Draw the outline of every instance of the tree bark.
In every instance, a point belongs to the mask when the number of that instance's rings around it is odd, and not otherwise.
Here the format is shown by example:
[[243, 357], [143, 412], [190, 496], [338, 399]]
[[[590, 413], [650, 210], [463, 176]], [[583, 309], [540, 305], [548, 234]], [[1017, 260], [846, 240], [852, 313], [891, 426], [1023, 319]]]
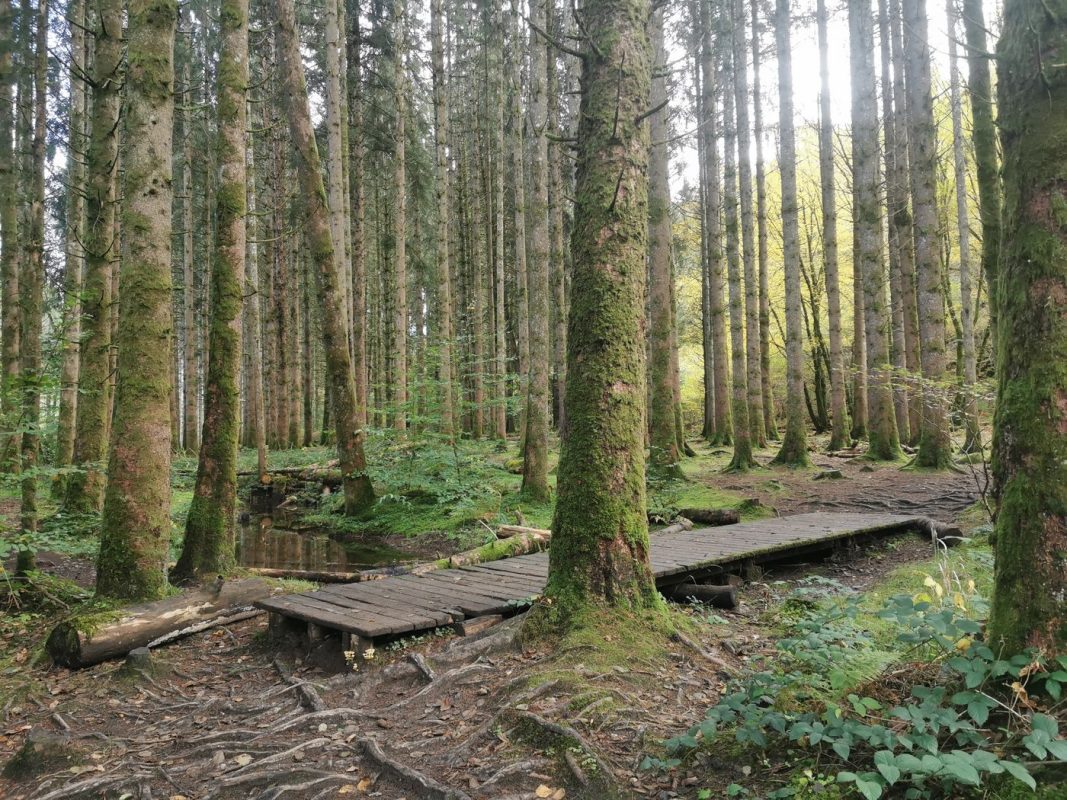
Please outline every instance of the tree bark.
[[775, 35], [778, 54], [780, 151], [779, 156], [782, 192], [781, 204], [786, 298], [786, 331], [787, 375], [786, 424], [781, 447], [774, 461], [779, 464], [802, 466], [808, 464], [806, 427], [804, 418], [803, 333], [796, 164], [793, 112], [792, 65], [790, 34], [790, 0], [777, 0], [775, 27]]
[[829, 446], [830, 452], [842, 449], [849, 444], [849, 423], [846, 405], [845, 388], [846, 380], [842, 340], [840, 290], [838, 265], [837, 218], [829, 69], [828, 59], [829, 45], [825, 0], [817, 0], [817, 20], [820, 66], [820, 96], [819, 153], [822, 220], [822, 243], [828, 305], [831, 399], [831, 436]]
[[[66, 219], [66, 242], [63, 284], [64, 319], [62, 330], [63, 337], [59, 410], [57, 424], [55, 466], [66, 467], [73, 463], [74, 438], [77, 410], [82, 272], [84, 268], [85, 198], [86, 108], [88, 85], [86, 81], [86, 0], [73, 0], [68, 9], [70, 24], [70, 64], [68, 70], [70, 101], [67, 152]], [[66, 488], [66, 476], [61, 474], [53, 481], [52, 490], [54, 496], [62, 501]]]
[[130, 233], [122, 264], [116, 395], [95, 587], [99, 595], [123, 599], [155, 599], [166, 591], [166, 561], [170, 537], [170, 437], [171, 239], [171, 168], [174, 103], [173, 46], [178, 12], [175, 0], [132, 0], [129, 5], [127, 48], [129, 66], [125, 87], [127, 99], [125, 178], [122, 199], [124, 229]]
[[364, 95], [362, 72], [362, 41], [359, 22], [359, 10], [357, 0], [350, 0], [353, 4], [346, 15], [350, 28], [348, 33], [346, 54], [349, 124], [348, 145], [350, 212], [352, 300], [350, 312], [353, 366], [357, 411], [357, 424], [364, 427], [368, 421], [368, 372], [366, 254], [365, 137]]
[[[246, 300], [244, 304], [246, 348], [249, 354], [248, 387], [247, 399], [250, 435], [247, 441], [257, 449], [258, 475], [263, 476], [267, 471], [266, 418], [264, 396], [262, 330], [259, 272], [257, 189], [255, 165], [255, 144], [253, 134], [249, 133], [245, 149], [247, 201], [245, 295]], [[246, 104], [246, 113], [251, 129], [255, 127], [256, 115], [251, 112], [251, 104]]]
[[572, 243], [573, 271], [569, 325], [566, 405], [569, 422], [562, 447], [546, 596], [553, 601], [536, 612], [555, 630], [578, 622], [591, 604], [633, 609], [661, 607], [649, 562], [645, 497], [644, 426], [645, 368], [643, 292], [648, 215], [646, 174], [649, 138], [638, 118], [649, 109], [652, 59], [647, 27], [650, 11], [648, 0], [588, 0], [581, 11], [588, 38], [583, 44], [582, 91], [578, 135], [576, 200]]
[[[530, 342], [529, 335], [530, 313], [528, 287], [526, 216], [524, 117], [522, 110], [522, 54], [525, 48], [520, 17], [520, 0], [512, 0], [513, 41], [510, 53], [512, 106], [511, 113], [511, 137], [514, 220], [514, 245], [517, 319], [515, 323], [517, 331], [519, 391], [525, 398], [530, 362]], [[523, 409], [521, 426], [521, 440], [525, 435], [525, 411]]]
[[926, 0], [903, 0], [903, 22], [908, 34], [904, 42], [912, 200], [913, 204], [918, 313], [922, 346], [920, 355], [923, 383], [923, 403], [916, 464], [924, 468], [941, 469], [951, 465], [951, 439], [947, 411], [946, 388], [942, 386], [946, 367], [944, 306], [941, 291], [941, 263], [938, 250], [938, 219], [935, 186], [936, 166], [936, 137], [931, 86]]
[[753, 79], [752, 83], [753, 101], [753, 117], [756, 159], [756, 213], [759, 289], [759, 337], [762, 407], [766, 439], [777, 440], [779, 436], [774, 406], [774, 397], [771, 386], [769, 269], [769, 251], [768, 242], [766, 172], [763, 145], [764, 132], [760, 72], [762, 54], [759, 33], [759, 0], [751, 0]]
[[[567, 268], [568, 252], [565, 240], [564, 208], [567, 202], [564, 187], [564, 164], [568, 156], [567, 145], [561, 141], [550, 141], [549, 146], [549, 198], [553, 331], [553, 399], [556, 429], [562, 432], [566, 423], [565, 403], [567, 306]], [[561, 84], [556, 53], [549, 51], [548, 64], [548, 129], [558, 139], [564, 138], [560, 117], [561, 93], [565, 88]], [[559, 39], [563, 27], [557, 25], [555, 0], [547, 0], [549, 29]]]
[[248, 83], [248, 0], [220, 0], [220, 46], [217, 93], [219, 183], [216, 193], [215, 221], [217, 228], [211, 282], [209, 340], [203, 433], [193, 497], [187, 517], [182, 551], [173, 574], [181, 581], [230, 571], [236, 563], [235, 550], [236, 477], [240, 421], [239, 380], [242, 333], [241, 309], [245, 285], [246, 227], [246, 95]]
[[1009, 0], [1005, 4], [1004, 29], [998, 45], [999, 120], [1004, 158], [1004, 247], [998, 273], [998, 403], [994, 428], [993, 466], [1000, 504], [996, 525], [995, 591], [986, 640], [1008, 655], [1032, 647], [1052, 658], [1067, 651], [1067, 577], [1063, 561], [1067, 545], [1067, 243], [1065, 219], [1067, 196], [1067, 69], [1037, 66], [1049, 55], [1061, 62], [1067, 47], [1067, 0]]
[[[2, 353], [0, 359], [0, 411], [5, 429], [12, 429], [19, 402], [16, 395], [19, 367], [20, 320], [18, 312], [19, 276], [17, 197], [18, 193], [18, 173], [12, 141], [15, 122], [12, 104], [15, 86], [15, 74], [13, 61], [15, 17], [12, 0], [0, 0], [0, 238], [0, 310], [2, 314]], [[16, 435], [3, 435], [0, 439], [0, 469], [9, 472], [17, 469], [18, 440]]]
[[[675, 353], [673, 348], [674, 324], [672, 302], [671, 231], [668, 140], [669, 136], [669, 106], [665, 75], [656, 74], [652, 79], [651, 106], [659, 109], [650, 116], [650, 133], [651, 145], [648, 160], [648, 217], [649, 308], [650, 314], [648, 380], [651, 406], [648, 410], [649, 434], [649, 469], [662, 475], [681, 477], [680, 463], [681, 457], [676, 434], [676, 409], [674, 380], [677, 372], [672, 362]], [[651, 39], [654, 55], [654, 69], [666, 70], [666, 52], [664, 44], [663, 10], [654, 11], [651, 23]]]
[[960, 319], [962, 332], [963, 370], [962, 402], [965, 433], [964, 453], [981, 447], [975, 387], [977, 379], [972, 295], [970, 229], [967, 188], [967, 175], [962, 112], [962, 100], [956, 40], [956, 13], [954, 0], [946, 0], [946, 11], [949, 28], [948, 47], [950, 66], [950, 95], [953, 135], [953, 154], [956, 191], [956, 211], [959, 242], [959, 273], [961, 304]]
[[393, 168], [393, 235], [394, 241], [393, 276], [394, 280], [392, 344], [393, 368], [392, 380], [394, 413], [393, 426], [402, 433], [407, 427], [408, 379], [407, 349], [408, 345], [407, 257], [406, 252], [407, 222], [406, 127], [408, 85], [405, 62], [407, 42], [406, 0], [393, 0], [392, 34], [393, 38], [393, 97], [395, 112]]
[[993, 115], [988, 46], [982, 0], [963, 0], [963, 18], [966, 40], [968, 67], [968, 98], [971, 110], [972, 136], [982, 234], [982, 268], [988, 290], [991, 327], [996, 328], [997, 290], [997, 267], [1001, 242], [1001, 193], [995, 125]]
[[64, 507], [68, 513], [94, 513], [100, 510], [104, 491], [104, 464], [107, 451], [107, 433], [111, 402], [110, 377], [112, 274], [119, 262], [118, 240], [114, 237], [117, 203], [123, 4], [114, 0], [97, 0], [96, 6], [92, 79], [92, 106], [86, 168], [86, 206], [85, 271], [82, 295], [82, 340], [80, 356], [79, 395], [73, 462], [81, 470], [69, 476]]
[[374, 492], [367, 471], [363, 445], [364, 431], [358, 422], [353, 374], [346, 333], [343, 327], [345, 295], [336, 270], [320, 163], [308, 108], [306, 87], [292, 0], [277, 0], [277, 32], [281, 57], [281, 75], [287, 100], [290, 134], [297, 151], [297, 171], [306, 203], [305, 229], [309, 254], [317, 276], [319, 305], [322, 310], [322, 323], [330, 407], [336, 434], [340, 466], [344, 476], [345, 508], [346, 514], [356, 514], [374, 503]]
[[[529, 298], [530, 353], [524, 438], [522, 491], [534, 500], [546, 500], [550, 493], [548, 482], [548, 433], [550, 426], [550, 385], [551, 357], [549, 337], [550, 304], [549, 292], [548, 156], [545, 129], [547, 117], [546, 72], [547, 45], [540, 34], [531, 34], [530, 61], [530, 127], [533, 140], [529, 208], [528, 274]], [[545, 31], [545, 0], [531, 0], [531, 24]]]
[[874, 63], [873, 16], [869, 0], [849, 4], [849, 19], [852, 89], [852, 135], [854, 206], [853, 216], [858, 247], [855, 260], [863, 289], [863, 314], [866, 349], [869, 458], [891, 461], [901, 455], [892, 395], [885, 297], [884, 258], [879, 159], [876, 78]]
[[749, 428], [754, 447], [766, 447], [766, 433], [763, 408], [762, 379], [759, 320], [759, 288], [756, 262], [751, 159], [751, 135], [748, 110], [749, 92], [747, 67], [746, 28], [747, 7], [746, 0], [732, 0], [732, 12], [733, 88], [736, 113], [741, 241], [741, 254], [744, 278], [746, 363]]

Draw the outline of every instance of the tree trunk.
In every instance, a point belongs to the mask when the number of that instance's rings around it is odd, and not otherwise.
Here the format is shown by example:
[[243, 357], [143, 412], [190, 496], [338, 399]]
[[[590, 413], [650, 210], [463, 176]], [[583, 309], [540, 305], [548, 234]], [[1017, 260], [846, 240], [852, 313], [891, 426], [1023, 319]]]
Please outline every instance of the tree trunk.
[[503, 441], [507, 435], [507, 354], [505, 305], [504, 213], [505, 157], [505, 110], [506, 104], [504, 70], [505, 27], [503, 1], [497, 0], [491, 5], [489, 40], [487, 59], [490, 69], [490, 92], [492, 103], [492, 113], [489, 121], [492, 129], [492, 178], [493, 286], [494, 374], [493, 429], [495, 437]]
[[878, 460], [892, 460], [901, 455], [892, 395], [885, 299], [882, 211], [881, 206], [876, 81], [874, 62], [873, 16], [869, 0], [849, 4], [849, 20], [852, 90], [852, 131], [853, 181], [855, 205], [853, 214], [858, 248], [855, 261], [863, 288], [863, 313], [866, 348], [869, 457]]
[[991, 327], [995, 326], [997, 273], [998, 256], [1001, 243], [1001, 194], [995, 126], [993, 116], [987, 37], [982, 0], [963, 0], [963, 18], [966, 40], [968, 67], [968, 98], [971, 110], [972, 136], [982, 231], [982, 269], [988, 286]]
[[[88, 88], [85, 35], [86, 25], [86, 0], [74, 0], [68, 10], [70, 21], [70, 63], [68, 71], [70, 100], [67, 153], [66, 222], [66, 246], [63, 285], [64, 311], [62, 361], [60, 379], [60, 406], [57, 424], [55, 466], [66, 467], [73, 463], [74, 439], [77, 409], [82, 272], [84, 268], [85, 204], [86, 105]], [[66, 494], [66, 475], [60, 475], [53, 481], [52, 492], [60, 501]]]
[[795, 143], [794, 132], [789, 0], [777, 0], [775, 35], [778, 55], [780, 152], [779, 157], [782, 192], [781, 203], [786, 300], [786, 338], [787, 372], [786, 426], [781, 447], [775, 458], [775, 463], [796, 466], [808, 465], [806, 429], [804, 417], [803, 333]]
[[[735, 118], [735, 98], [729, 78], [732, 70], [732, 51], [724, 49], [724, 62], [722, 87], [723, 109], [725, 234], [728, 277], [730, 327], [732, 436], [734, 451], [728, 471], [744, 471], [755, 465], [752, 450], [748, 408], [746, 354], [744, 343], [744, 316], [742, 279], [739, 246], [739, 230], [737, 180], [737, 142]], [[721, 12], [726, 23], [725, 8]]]
[[817, 19], [820, 65], [820, 96], [819, 153], [822, 219], [822, 242], [828, 304], [832, 427], [829, 450], [836, 451], [847, 447], [849, 438], [849, 423], [846, 406], [845, 389], [846, 380], [842, 340], [840, 290], [838, 267], [837, 216], [829, 70], [828, 58], [829, 46], [825, 0], [817, 0]]
[[956, 21], [955, 0], [947, 0], [946, 9], [949, 28], [948, 43], [950, 66], [950, 90], [953, 136], [954, 169], [956, 189], [956, 210], [959, 241], [959, 275], [961, 299], [960, 317], [962, 332], [963, 368], [963, 419], [966, 436], [962, 451], [968, 452], [981, 447], [981, 440], [975, 391], [977, 372], [975, 348], [971, 275], [970, 228], [968, 208], [966, 161], [962, 115], [962, 102], [956, 40]]
[[[658, 74], [652, 79], [651, 106], [658, 109], [650, 118], [650, 133], [651, 145], [648, 160], [648, 231], [649, 293], [648, 302], [650, 314], [648, 379], [651, 406], [648, 410], [649, 434], [649, 470], [666, 476], [681, 477], [680, 456], [676, 433], [675, 377], [673, 341], [674, 337], [672, 300], [671, 231], [668, 140], [669, 136], [669, 108], [665, 74]], [[666, 52], [664, 44], [663, 12], [661, 8], [652, 14], [651, 37], [654, 55], [654, 69], [666, 71]]]
[[[45, 214], [46, 126], [47, 97], [49, 8], [47, 0], [38, 0], [36, 12], [36, 28], [33, 52], [33, 117], [31, 155], [30, 194], [30, 224], [19, 285], [22, 324], [20, 362], [20, 381], [22, 393], [21, 482], [20, 528], [23, 536], [32, 538], [37, 532], [39, 523], [38, 494], [38, 469], [41, 449], [40, 408], [43, 371], [41, 340], [43, 317]], [[33, 549], [23, 544], [18, 551], [16, 562], [16, 574], [24, 574], [35, 568]], [[24, 51], [28, 59], [30, 50], [27, 42]]]
[[999, 121], [1004, 158], [1004, 249], [998, 275], [998, 404], [994, 429], [993, 468], [1001, 506], [996, 523], [996, 576], [987, 641], [1007, 656], [1031, 646], [1052, 658], [1067, 651], [1067, 583], [1062, 556], [1067, 549], [1067, 241], [1064, 234], [1067, 193], [1064, 170], [1067, 117], [1067, 71], [1061, 68], [1035, 69], [1038, 52], [1061, 60], [1067, 49], [1067, 0], [1009, 0], [1005, 4], [1004, 29], [998, 45]]
[[[16, 394], [19, 368], [20, 317], [18, 312], [19, 276], [17, 197], [18, 193], [18, 174], [12, 140], [15, 123], [12, 104], [15, 84], [13, 59], [14, 41], [14, 10], [12, 0], [0, 0], [0, 238], [0, 310], [2, 314], [2, 354], [0, 358], [0, 421], [6, 430], [13, 428], [19, 402]], [[0, 435], [0, 470], [11, 471], [17, 469], [18, 440], [16, 435]]]
[[193, 149], [192, 110], [195, 103], [192, 91], [188, 60], [183, 68], [182, 141], [183, 189], [182, 212], [183, 256], [183, 335], [184, 349], [183, 387], [184, 449], [190, 453], [196, 453], [199, 448], [200, 429], [198, 411], [198, 372], [196, 306], [196, 291], [194, 265], [194, 234], [192, 153]]
[[[878, 0], [881, 64], [883, 124], [884, 128], [884, 156], [885, 168], [891, 327], [890, 356], [893, 369], [893, 389], [894, 409], [899, 439], [906, 441], [910, 438], [910, 411], [906, 381], [907, 365], [907, 343], [905, 309], [905, 291], [914, 299], [913, 286], [902, 281], [901, 262], [903, 258], [911, 259], [911, 235], [909, 218], [906, 237], [902, 232], [895, 211], [898, 204], [907, 207], [906, 170], [899, 167], [897, 162], [902, 150], [899, 136], [907, 134], [897, 127], [898, 116], [893, 109], [892, 33], [887, 0]], [[907, 248], [908, 253], [902, 253], [902, 248]]]
[[242, 300], [245, 288], [246, 210], [246, 94], [248, 82], [248, 0], [220, 0], [220, 47], [217, 94], [219, 181], [216, 193], [215, 219], [217, 227], [211, 282], [208, 362], [203, 433], [194, 492], [186, 522], [182, 552], [173, 574], [181, 581], [230, 571], [235, 564], [236, 479], [240, 416], [238, 381], [240, 373]]
[[[550, 250], [552, 269], [553, 359], [553, 400], [556, 429], [563, 432], [566, 422], [565, 404], [567, 305], [567, 246], [565, 242], [564, 208], [567, 201], [564, 186], [564, 164], [569, 155], [566, 144], [560, 141], [549, 142], [549, 186]], [[548, 65], [548, 128], [557, 139], [564, 138], [560, 117], [561, 92], [566, 88], [561, 85], [556, 54], [549, 50]], [[556, 6], [554, 0], [547, 0], [550, 28], [558, 39], [562, 32], [562, 26], [556, 26]]]
[[124, 158], [126, 169], [122, 198], [124, 226], [130, 234], [122, 265], [116, 396], [97, 570], [97, 594], [122, 599], [155, 599], [166, 591], [166, 561], [170, 538], [170, 467], [171, 453], [169, 408], [171, 312], [171, 167], [174, 102], [173, 48], [178, 6], [171, 0], [132, 0], [129, 5], [127, 49], [130, 66], [125, 84], [128, 143]]
[[[511, 114], [512, 135], [510, 145], [513, 161], [514, 250], [515, 256], [516, 304], [517, 309], [515, 325], [517, 329], [519, 392], [525, 398], [530, 361], [530, 343], [529, 334], [530, 312], [529, 304], [526, 231], [526, 215], [524, 117], [522, 110], [522, 57], [525, 47], [521, 23], [520, 0], [512, 0], [513, 40], [510, 52], [512, 105]], [[520, 441], [525, 437], [525, 409], [521, 412]]]
[[748, 109], [747, 44], [745, 24], [747, 13], [746, 0], [732, 0], [733, 91], [735, 100], [737, 131], [741, 242], [741, 251], [744, 279], [747, 391], [750, 434], [754, 447], [766, 447], [766, 428], [763, 413], [762, 374], [759, 321], [759, 287], [756, 271], [751, 162], [750, 158], [751, 140]]
[[345, 295], [336, 270], [319, 158], [308, 108], [306, 87], [292, 0], [277, 0], [277, 32], [281, 54], [281, 75], [287, 100], [290, 134], [296, 149], [299, 181], [306, 202], [305, 227], [309, 254], [317, 276], [319, 306], [322, 310], [322, 323], [330, 407], [336, 433], [340, 466], [344, 476], [345, 508], [346, 514], [356, 514], [374, 503], [374, 493], [366, 468], [363, 444], [364, 432], [358, 422], [353, 374], [346, 333], [343, 327]]
[[767, 223], [767, 198], [763, 144], [764, 131], [760, 74], [761, 57], [759, 31], [759, 0], [751, 0], [753, 79], [752, 83], [756, 164], [756, 221], [758, 250], [760, 375], [765, 435], [766, 439], [777, 440], [779, 436], [774, 406], [774, 398], [771, 386], [769, 270], [768, 228]]
[[347, 50], [346, 55], [349, 122], [349, 185], [350, 201], [352, 305], [350, 313], [354, 381], [356, 394], [357, 422], [361, 427], [368, 423], [368, 363], [367, 330], [365, 157], [364, 95], [362, 81], [362, 43], [359, 22], [359, 9], [356, 0], [350, 0], [353, 4], [346, 15], [350, 28], [347, 38]]
[[81, 471], [72, 473], [68, 480], [64, 509], [70, 513], [94, 513], [100, 510], [104, 491], [104, 467], [110, 406], [112, 275], [119, 262], [118, 243], [114, 235], [117, 199], [123, 4], [114, 0], [97, 0], [96, 4], [92, 82], [92, 106], [86, 168], [86, 205], [85, 272], [82, 293], [82, 340], [80, 358], [79, 391], [73, 462]]
[[436, 325], [435, 332], [438, 351], [438, 378], [441, 388], [441, 432], [447, 437], [453, 437], [458, 430], [455, 414], [455, 397], [452, 382], [452, 324], [451, 311], [452, 303], [449, 258], [450, 214], [449, 195], [448, 132], [448, 103], [444, 57], [442, 0], [431, 0], [431, 54], [433, 89], [435, 150], [435, 192], [437, 219], [435, 246]]
[[937, 240], [938, 218], [935, 188], [936, 170], [936, 136], [931, 88], [926, 0], [903, 0], [903, 23], [907, 34], [904, 45], [909, 131], [909, 149], [914, 220], [914, 229], [923, 388], [923, 403], [916, 463], [924, 468], [941, 469], [951, 465], [951, 442], [945, 388], [940, 385], [945, 373], [945, 326], [943, 300], [941, 294], [941, 267]]
[[[344, 100], [342, 90], [342, 66], [344, 42], [339, 21], [339, 4], [343, 0], [326, 0], [324, 7], [325, 39], [324, 43], [325, 63], [327, 187], [330, 216], [331, 239], [335, 243], [334, 252], [338, 277], [345, 294], [343, 322], [347, 340], [351, 330], [350, 316], [352, 309], [351, 297], [352, 289], [346, 198], [344, 131], [348, 121], [343, 111]], [[293, 307], [298, 308], [302, 305], [303, 293], [299, 292]], [[300, 327], [293, 331], [299, 337]]]
[[408, 86], [405, 61], [407, 44], [406, 23], [406, 0], [393, 0], [393, 68], [395, 116], [394, 137], [393, 181], [394, 293], [392, 342], [393, 370], [392, 380], [394, 413], [393, 422], [395, 428], [403, 433], [407, 427], [408, 378], [407, 357], [408, 320], [406, 244], [407, 228], [406, 126]]
[[[540, 34], [532, 34], [530, 52], [530, 127], [533, 140], [533, 155], [531, 169], [529, 261], [528, 265], [530, 350], [523, 459], [522, 491], [533, 500], [543, 500], [549, 497], [548, 474], [548, 433], [550, 425], [550, 381], [551, 359], [549, 336], [550, 303], [549, 294], [548, 156], [545, 128], [547, 117], [546, 70], [547, 45]], [[544, 31], [546, 22], [545, 0], [531, 0], [531, 24]]]
[[[243, 307], [246, 323], [245, 327], [247, 339], [246, 349], [249, 353], [248, 388], [247, 398], [250, 435], [247, 440], [257, 449], [258, 475], [263, 476], [267, 470], [266, 423], [264, 398], [262, 330], [259, 271], [257, 192], [255, 165], [255, 148], [253, 135], [249, 133], [245, 150], [247, 199], [246, 242], [245, 301]], [[246, 114], [251, 126], [254, 130], [257, 116], [251, 113], [251, 104], [246, 104]]]
[[573, 264], [566, 400], [568, 426], [562, 447], [547, 594], [554, 602], [540, 607], [551, 627], [572, 625], [591, 604], [633, 609], [661, 606], [647, 555], [649, 547], [645, 506], [644, 427], [645, 368], [643, 283], [648, 216], [646, 173], [649, 139], [638, 119], [649, 109], [652, 57], [647, 28], [650, 10], [647, 0], [588, 0], [581, 9], [588, 40], [583, 46], [582, 92], [578, 134], [576, 198], [572, 244]]

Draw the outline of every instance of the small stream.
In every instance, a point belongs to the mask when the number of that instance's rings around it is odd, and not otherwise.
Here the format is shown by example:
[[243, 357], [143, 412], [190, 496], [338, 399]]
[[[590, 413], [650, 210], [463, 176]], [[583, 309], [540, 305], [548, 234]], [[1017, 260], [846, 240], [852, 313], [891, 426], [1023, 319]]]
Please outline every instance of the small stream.
[[345, 537], [320, 529], [295, 530], [286, 526], [291, 522], [282, 514], [254, 516], [246, 523], [237, 526], [237, 558], [239, 566], [329, 572], [350, 572], [391, 565], [411, 560], [411, 555], [395, 548], [358, 537]]

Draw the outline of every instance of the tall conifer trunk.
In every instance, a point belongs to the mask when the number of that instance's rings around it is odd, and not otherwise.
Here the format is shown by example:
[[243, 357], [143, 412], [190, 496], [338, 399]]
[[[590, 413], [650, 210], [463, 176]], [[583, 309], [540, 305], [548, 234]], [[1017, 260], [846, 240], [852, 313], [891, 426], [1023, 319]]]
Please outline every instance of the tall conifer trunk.
[[[18, 183], [15, 153], [12, 144], [12, 135], [15, 122], [12, 105], [15, 83], [13, 60], [14, 38], [14, 10], [12, 0], [0, 0], [0, 237], [0, 311], [2, 315], [2, 352], [0, 360], [0, 422], [6, 430], [12, 426], [18, 405], [17, 389], [19, 342], [18, 286], [19, 282], [17, 191]], [[0, 436], [0, 469], [10, 471], [17, 466], [17, 439], [13, 436]]]
[[638, 118], [649, 109], [652, 57], [647, 28], [650, 11], [648, 0], [588, 0], [580, 10], [589, 39], [583, 47], [582, 94], [579, 118], [576, 199], [572, 242], [573, 264], [566, 400], [568, 423], [563, 441], [546, 598], [552, 601], [539, 610], [564, 626], [576, 623], [591, 604], [634, 609], [660, 606], [648, 558], [648, 539], [645, 500], [644, 427], [645, 372], [644, 311], [645, 251], [648, 224], [647, 183], [648, 134]]
[[996, 523], [996, 564], [993, 603], [986, 639], [996, 651], [1011, 655], [1031, 646], [1051, 658], [1067, 651], [1067, 323], [1067, 136], [1067, 71], [1061, 67], [1038, 69], [1038, 57], [1049, 66], [1064, 63], [1067, 53], [1067, 0], [1007, 0], [998, 52], [999, 121], [1004, 158], [1004, 247], [998, 271], [998, 402], [994, 427], [993, 468], [1001, 504]]
[[220, 49], [217, 93], [219, 184], [216, 193], [215, 221], [217, 228], [211, 282], [208, 362], [203, 431], [194, 494], [186, 521], [182, 552], [175, 569], [175, 578], [186, 579], [229, 571], [235, 564], [235, 533], [237, 458], [240, 421], [239, 377], [242, 335], [241, 312], [245, 283], [246, 228], [246, 94], [248, 82], [248, 0], [220, 0]]
[[127, 42], [128, 66], [126, 83], [128, 144], [124, 153], [125, 179], [122, 196], [123, 229], [130, 233], [122, 264], [115, 413], [112, 426], [96, 585], [98, 595], [125, 599], [161, 598], [167, 586], [166, 565], [171, 530], [170, 509], [170, 443], [171, 267], [171, 170], [174, 93], [173, 47], [178, 12], [175, 0], [130, 0]]

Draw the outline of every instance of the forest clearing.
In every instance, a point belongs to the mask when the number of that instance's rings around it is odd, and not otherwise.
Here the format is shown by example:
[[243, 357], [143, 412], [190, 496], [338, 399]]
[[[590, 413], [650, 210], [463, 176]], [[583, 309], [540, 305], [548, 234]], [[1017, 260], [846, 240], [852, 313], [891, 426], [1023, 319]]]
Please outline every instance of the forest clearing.
[[386, 0], [0, 0], [0, 797], [22, 800], [279, 800], [369, 796], [388, 800], [826, 798], [1007, 800], [1067, 798], [1067, 397], [1067, 0], [581, 0]]

